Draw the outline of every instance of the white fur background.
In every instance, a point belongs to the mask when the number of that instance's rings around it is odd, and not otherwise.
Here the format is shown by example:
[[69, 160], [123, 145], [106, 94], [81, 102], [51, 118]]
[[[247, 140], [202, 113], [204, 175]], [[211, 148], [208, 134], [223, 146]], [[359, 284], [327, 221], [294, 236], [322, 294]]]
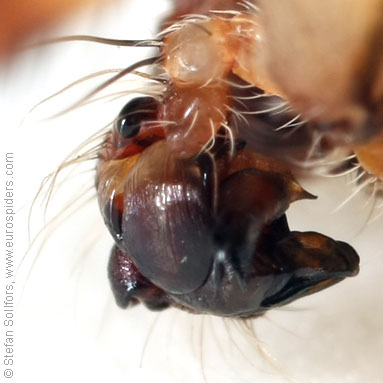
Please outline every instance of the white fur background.
[[[94, 163], [69, 174], [53, 197], [45, 213], [42, 198], [36, 202], [30, 222], [32, 245], [17, 275], [18, 296], [14, 381], [19, 383], [30, 382], [205, 382], [321, 382], [377, 383], [383, 381], [383, 220], [367, 225], [370, 205], [366, 206], [366, 196], [360, 194], [336, 214], [331, 213], [352, 191], [346, 179], [320, 179], [302, 182], [309, 191], [319, 196], [317, 201], [297, 202], [288, 213], [290, 228], [303, 231], [314, 230], [351, 243], [361, 255], [361, 270], [359, 275], [316, 295], [305, 298], [282, 309], [273, 311], [253, 322], [253, 333], [247, 332], [235, 322], [207, 316], [195, 316], [171, 309], [159, 314], [138, 307], [124, 311], [115, 307], [106, 276], [106, 264], [112, 242], [102, 222], [92, 188]], [[7, 66], [0, 67], [0, 116], [2, 153], [13, 151], [15, 156], [17, 203], [17, 251], [19, 262], [28, 248], [28, 217], [30, 206], [42, 180], [80, 143], [115, 117], [126, 99], [85, 107], [55, 119], [45, 119], [72, 104], [106, 77], [78, 86], [28, 114], [28, 110], [39, 101], [76, 79], [98, 70], [124, 67], [149, 53], [141, 48], [119, 48], [77, 42], [62, 44], [20, 54]], [[117, 2], [103, 8], [88, 9], [51, 31], [51, 35], [87, 34], [124, 39], [150, 38], [156, 31], [158, 20], [163, 17], [169, 4], [163, 0], [131, 0]], [[127, 80], [118, 89], [132, 89], [138, 85]], [[59, 211], [66, 205], [65, 213], [55, 219]]]

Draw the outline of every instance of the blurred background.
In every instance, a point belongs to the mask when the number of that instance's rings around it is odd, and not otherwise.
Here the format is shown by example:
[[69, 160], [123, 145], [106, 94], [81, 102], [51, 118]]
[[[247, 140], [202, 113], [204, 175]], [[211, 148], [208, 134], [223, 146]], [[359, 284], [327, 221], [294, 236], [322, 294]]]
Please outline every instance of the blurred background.
[[[236, 321], [186, 313], [171, 309], [159, 314], [137, 307], [123, 311], [115, 306], [106, 275], [106, 266], [112, 242], [100, 216], [93, 188], [95, 163], [90, 161], [64, 173], [56, 182], [57, 190], [52, 194], [46, 187], [31, 206], [44, 178], [56, 169], [77, 146], [111, 122], [129, 97], [103, 99], [55, 118], [51, 117], [69, 107], [111, 74], [94, 78], [74, 87], [29, 112], [39, 102], [79, 78], [101, 70], [122, 68], [150, 54], [150, 50], [141, 48], [121, 48], [81, 42], [66, 43], [20, 52], [12, 51], [17, 41], [4, 36], [28, 36], [28, 42], [64, 35], [85, 34], [122, 39], [143, 39], [153, 37], [170, 8], [170, 0], [117, 0], [78, 7], [73, 11], [51, 2], [60, 17], [55, 20], [52, 9], [39, 21], [25, 21], [23, 28], [2, 23], [0, 46], [3, 58], [0, 68], [0, 116], [2, 153], [14, 152], [17, 219], [16, 249], [18, 261], [23, 260], [16, 279], [18, 296], [14, 375], [14, 382], [125, 381], [190, 382], [383, 382], [381, 359], [383, 352], [383, 280], [382, 219], [368, 224], [371, 207], [367, 197], [360, 193], [338, 212], [332, 213], [353, 191], [347, 179], [316, 178], [302, 180], [303, 187], [319, 196], [319, 200], [297, 202], [289, 209], [288, 216], [291, 229], [304, 231], [313, 230], [352, 244], [362, 257], [360, 274], [316, 295], [308, 297], [251, 322], [251, 329]], [[128, 77], [106, 92], [134, 91], [146, 85]], [[47, 25], [42, 32], [30, 33], [42, 21]], [[10, 12], [1, 1], [2, 19]], [[37, 3], [28, 6], [31, 13]]]

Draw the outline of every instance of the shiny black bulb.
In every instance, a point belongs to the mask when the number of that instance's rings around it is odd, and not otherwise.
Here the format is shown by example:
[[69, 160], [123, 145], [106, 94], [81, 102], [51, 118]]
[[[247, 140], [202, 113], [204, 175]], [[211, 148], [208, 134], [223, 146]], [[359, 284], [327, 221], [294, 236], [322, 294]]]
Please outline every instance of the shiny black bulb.
[[156, 120], [157, 109], [158, 103], [153, 97], [139, 97], [131, 100], [123, 107], [115, 123], [115, 128], [120, 135], [125, 138], [131, 138], [135, 136], [139, 133], [140, 129], [142, 123], [146, 121]]

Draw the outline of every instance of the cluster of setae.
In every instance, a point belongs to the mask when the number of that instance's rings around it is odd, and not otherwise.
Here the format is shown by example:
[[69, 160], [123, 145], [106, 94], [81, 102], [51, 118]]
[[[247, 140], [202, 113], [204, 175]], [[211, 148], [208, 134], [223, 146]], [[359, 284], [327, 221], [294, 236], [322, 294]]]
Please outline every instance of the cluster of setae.
[[[120, 71], [77, 103], [75, 107], [81, 106], [104, 89], [127, 75], [139, 76], [147, 85], [134, 92], [142, 95], [129, 100], [97, 146], [83, 153], [75, 151], [54, 175], [53, 182], [62, 168], [87, 158], [97, 159], [96, 186], [99, 206], [105, 222], [115, 241], [109, 260], [109, 279], [117, 302], [122, 308], [139, 302], [156, 311], [172, 306], [198, 313], [208, 313], [220, 316], [248, 318], [321, 290], [359, 272], [359, 257], [351, 246], [316, 232], [290, 231], [285, 212], [293, 201], [317, 198], [301, 187], [296, 178], [303, 174], [337, 176], [351, 174], [356, 188], [342, 206], [364, 189], [368, 190], [379, 219], [382, 209], [381, 197], [383, 188], [382, 73], [378, 65], [382, 57], [374, 49], [379, 46], [381, 25], [370, 14], [380, 0], [370, 0], [369, 8], [360, 5], [363, 16], [372, 22], [364, 37], [368, 48], [359, 55], [366, 58], [356, 60], [354, 50], [346, 46], [341, 53], [350, 65], [340, 72], [333, 59], [323, 61], [323, 70], [319, 72], [309, 60], [318, 56], [314, 46], [308, 55], [308, 44], [302, 36], [293, 48], [307, 60], [308, 69], [299, 65], [291, 66], [290, 55], [283, 62], [294, 80], [285, 74], [286, 68], [274, 61], [284, 58], [285, 50], [280, 41], [285, 28], [286, 38], [305, 28], [319, 51], [328, 49], [327, 42], [316, 41], [323, 27], [322, 20], [295, 19], [301, 30], [278, 18], [284, 7], [272, 0], [240, 3], [224, 2], [213, 11], [201, 8], [201, 13], [178, 17], [185, 4], [181, 1], [156, 40], [114, 40], [88, 36], [72, 36], [55, 39], [54, 42], [80, 40], [122, 46], [151, 47], [157, 50], [157, 55], [135, 63]], [[344, 77], [329, 92], [325, 80], [339, 73]], [[355, 78], [355, 85], [349, 83], [350, 75], [362, 74], [367, 65], [370, 78]], [[294, 2], [295, 11], [303, 13], [314, 4]], [[271, 16], [280, 21], [278, 36], [269, 22]], [[328, 17], [328, 30], [334, 27], [332, 17]], [[340, 8], [336, 4], [331, 11], [336, 15]]]
[[[290, 231], [285, 213], [291, 202], [306, 198], [316, 198], [301, 188], [294, 176], [299, 163], [314, 172], [325, 167], [329, 157], [339, 150], [352, 152], [345, 159], [336, 161], [337, 167], [346, 166], [340, 173], [356, 173], [357, 191], [373, 184], [372, 198], [379, 201], [382, 182], [382, 134], [377, 122], [381, 113], [365, 119], [359, 109], [346, 117], [325, 123], [308, 108], [306, 113], [296, 113], [302, 107], [299, 102], [289, 101], [289, 94], [280, 85], [268, 67], [266, 39], [262, 21], [262, 11], [249, 2], [242, 11], [225, 11], [185, 17], [164, 30], [158, 40], [151, 42], [159, 51], [159, 55], [136, 64], [117, 75], [116, 79], [142, 66], [150, 65], [154, 74], [147, 75], [157, 88], [129, 101], [121, 111], [99, 151], [96, 182], [99, 204], [106, 224], [115, 240], [109, 263], [109, 276], [116, 301], [124, 307], [141, 301], [151, 309], [163, 309], [169, 306], [176, 306], [187, 310], [224, 316], [249, 317], [330, 286], [358, 272], [359, 258], [351, 246], [318, 233]], [[367, 107], [373, 109], [380, 100], [378, 95]], [[330, 170], [339, 175], [338, 167]]]

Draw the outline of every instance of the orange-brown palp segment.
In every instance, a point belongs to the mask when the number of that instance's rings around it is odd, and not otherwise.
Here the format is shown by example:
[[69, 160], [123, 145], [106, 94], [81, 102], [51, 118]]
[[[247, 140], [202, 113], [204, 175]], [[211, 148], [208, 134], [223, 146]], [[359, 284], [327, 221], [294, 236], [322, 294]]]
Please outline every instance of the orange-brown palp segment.
[[264, 46], [262, 26], [256, 20], [253, 16], [247, 15], [239, 15], [234, 17], [231, 21], [232, 26], [235, 32], [231, 38], [231, 44], [232, 50], [235, 55], [235, 59], [232, 69], [233, 73], [249, 83], [258, 87], [271, 94], [282, 96], [282, 92], [269, 76], [264, 60]]
[[165, 95], [163, 104], [160, 107], [160, 119], [172, 122], [166, 129], [166, 138], [171, 150], [177, 156], [181, 158], [186, 158], [194, 156], [200, 153], [202, 149], [206, 147], [213, 138], [225, 120], [226, 108], [229, 102], [228, 97], [228, 89], [226, 85], [222, 83], [214, 83], [204, 87], [194, 88], [179, 88], [175, 86], [170, 87]]
[[378, 137], [366, 144], [355, 149], [355, 153], [358, 160], [364, 169], [372, 175], [380, 179], [383, 179], [383, 133], [378, 136]]

